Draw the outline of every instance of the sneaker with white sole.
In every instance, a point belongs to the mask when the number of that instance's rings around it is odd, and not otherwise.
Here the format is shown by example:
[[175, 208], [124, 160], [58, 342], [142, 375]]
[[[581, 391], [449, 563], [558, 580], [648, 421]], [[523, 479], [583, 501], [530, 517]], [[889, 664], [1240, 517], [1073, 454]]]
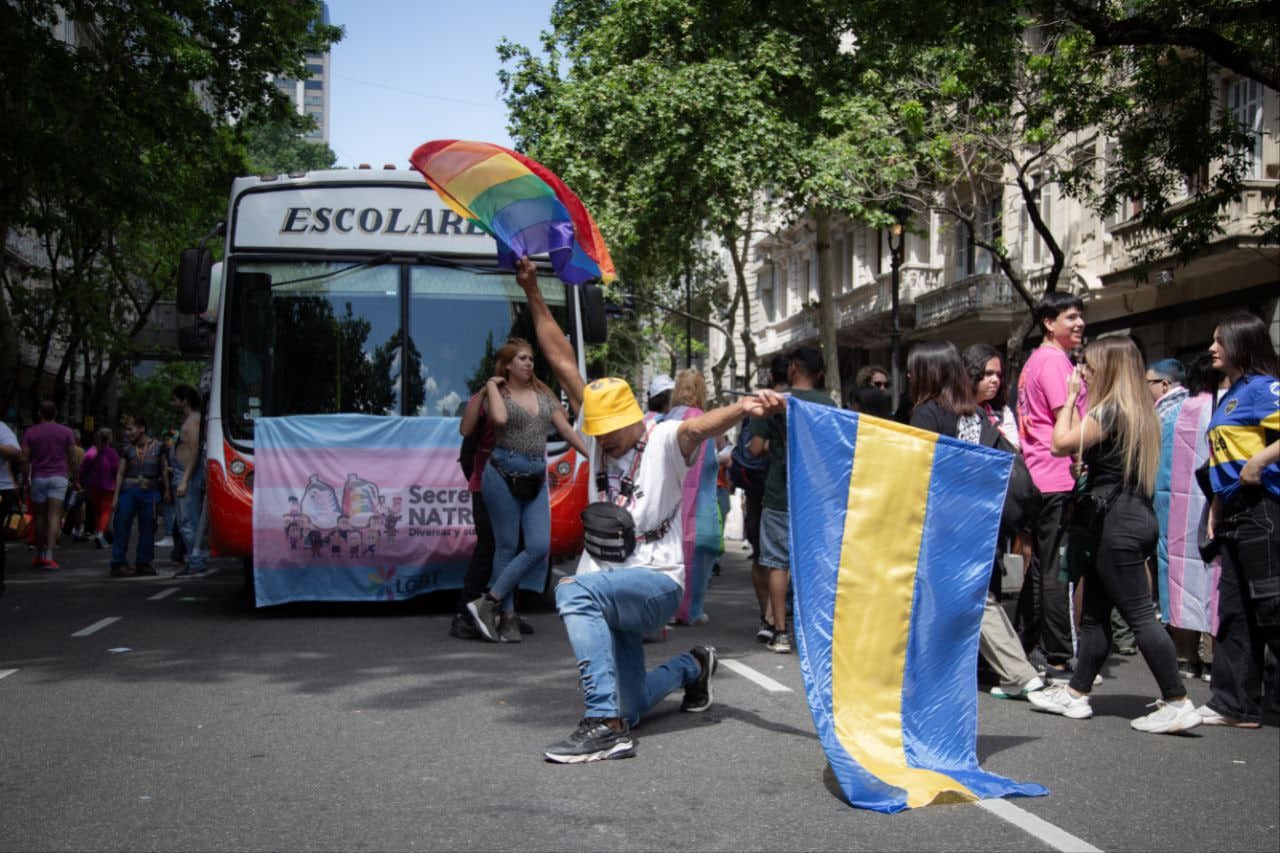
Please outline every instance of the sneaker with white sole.
[[1200, 718], [1200, 722], [1205, 725], [1251, 729], [1260, 728], [1260, 723], [1243, 721], [1225, 716], [1205, 705], [1196, 709], [1196, 713]]
[[1073, 719], [1086, 719], [1092, 716], [1092, 710], [1088, 696], [1072, 696], [1066, 686], [1054, 684], [1042, 690], [1028, 694], [1027, 698], [1034, 710], [1060, 715]]
[[766, 643], [770, 642], [773, 638], [774, 634], [774, 630], [769, 622], [761, 617], [756, 634], [756, 638], [757, 642]]
[[1028, 694], [1043, 689], [1045, 685], [1044, 681], [1038, 676], [1034, 676], [1025, 683], [1012, 682], [1000, 684], [990, 689], [990, 695], [996, 698], [1005, 699], [1017, 699], [1026, 698]]
[[587, 717], [581, 720], [576, 730], [564, 740], [551, 745], [543, 753], [547, 760], [558, 763], [577, 763], [626, 758], [635, 754], [635, 743], [630, 734], [628, 726], [623, 722], [621, 731], [614, 731], [604, 719]]
[[1184, 697], [1180, 702], [1174, 703], [1158, 700], [1148, 706], [1157, 709], [1150, 714], [1131, 720], [1130, 727], [1137, 731], [1153, 733], [1174, 733], [1184, 731], [1202, 724], [1203, 720], [1192, 702]]
[[490, 642], [501, 642], [498, 623], [499, 617], [499, 603], [492, 600], [486, 594], [467, 603], [467, 608], [483, 638]]
[[714, 646], [696, 646], [689, 652], [700, 665], [700, 672], [697, 679], [685, 687], [681, 710], [686, 712], [699, 713], [709, 709], [714, 701], [711, 680], [718, 667], [718, 657]]
[[790, 637], [786, 630], [779, 630], [774, 633], [773, 637], [768, 643], [767, 648], [775, 653], [788, 654], [792, 653], [792, 646]]

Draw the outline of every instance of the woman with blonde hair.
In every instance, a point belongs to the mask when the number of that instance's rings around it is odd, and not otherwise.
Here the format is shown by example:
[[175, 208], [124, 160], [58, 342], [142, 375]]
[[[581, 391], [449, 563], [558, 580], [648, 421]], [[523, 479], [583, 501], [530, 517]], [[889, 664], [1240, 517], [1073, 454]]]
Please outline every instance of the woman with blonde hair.
[[[716, 497], [716, 480], [718, 468], [714, 439], [708, 439], [701, 444], [694, 455], [692, 466], [685, 478], [681, 511], [684, 537], [685, 579], [683, 599], [672, 621], [689, 625], [706, 623], [710, 620], [703, 610], [705, 594], [711, 575], [712, 568], [720, 553], [719, 509]], [[701, 415], [707, 406], [705, 379], [699, 371], [687, 369], [677, 374], [670, 398], [671, 407], [664, 419], [683, 420]]]
[[[546, 439], [553, 429], [585, 458], [587, 449], [549, 388], [534, 373], [533, 347], [523, 339], [511, 338], [496, 353], [495, 374], [485, 384], [487, 416], [495, 431], [496, 441], [482, 476], [482, 496], [494, 529], [495, 551], [490, 590], [466, 605], [483, 637], [490, 642], [521, 642], [519, 622], [514, 609], [514, 592], [524, 578], [545, 568], [550, 546], [550, 515], [546, 473]], [[480, 415], [468, 407], [460, 427], [465, 436], [475, 428]], [[521, 533], [524, 538], [524, 549], [520, 549]]]
[[[1157, 733], [1174, 733], [1197, 726], [1202, 719], [1187, 697], [1172, 640], [1155, 618], [1145, 561], [1155, 553], [1158, 531], [1153, 504], [1161, 441], [1160, 427], [1147, 390], [1143, 360], [1133, 340], [1127, 337], [1106, 337], [1087, 345], [1082, 366], [1077, 365], [1068, 379], [1066, 404], [1060, 409], [1052, 434], [1051, 452], [1058, 457], [1080, 452], [1086, 471], [1085, 491], [1093, 494], [1105, 508], [1091, 566], [1086, 567], [1077, 666], [1068, 684], [1054, 686], [1027, 696], [1035, 709], [1080, 720], [1093, 716], [1088, 694], [1113, 642], [1110, 613], [1115, 607], [1135, 635], [1138, 648], [1162, 691], [1154, 712], [1130, 721], [1134, 730]], [[1082, 381], [1088, 382], [1090, 407], [1082, 421], [1076, 408]]]

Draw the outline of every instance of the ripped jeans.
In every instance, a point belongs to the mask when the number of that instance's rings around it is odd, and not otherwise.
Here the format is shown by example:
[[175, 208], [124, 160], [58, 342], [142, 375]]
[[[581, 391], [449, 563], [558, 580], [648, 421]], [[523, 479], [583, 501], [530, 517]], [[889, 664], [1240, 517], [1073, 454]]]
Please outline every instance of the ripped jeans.
[[572, 576], [556, 586], [556, 603], [579, 665], [586, 717], [623, 718], [632, 726], [669, 693], [698, 679], [701, 667], [691, 653], [680, 654], [646, 673], [642, 640], [643, 633], [661, 629], [675, 613], [683, 595], [678, 583], [660, 572], [648, 569], [619, 569]]

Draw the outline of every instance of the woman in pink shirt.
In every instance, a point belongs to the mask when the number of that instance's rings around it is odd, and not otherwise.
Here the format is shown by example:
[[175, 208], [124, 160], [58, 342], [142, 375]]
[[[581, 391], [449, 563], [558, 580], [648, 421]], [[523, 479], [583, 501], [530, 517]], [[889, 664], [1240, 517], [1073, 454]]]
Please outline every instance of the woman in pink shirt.
[[113, 432], [108, 428], [101, 428], [95, 434], [94, 445], [86, 453], [79, 470], [80, 483], [87, 491], [90, 507], [89, 518], [92, 522], [93, 529], [92, 538], [96, 547], [100, 549], [106, 547], [105, 534], [111, 524], [111, 508], [120, 456], [111, 445]]

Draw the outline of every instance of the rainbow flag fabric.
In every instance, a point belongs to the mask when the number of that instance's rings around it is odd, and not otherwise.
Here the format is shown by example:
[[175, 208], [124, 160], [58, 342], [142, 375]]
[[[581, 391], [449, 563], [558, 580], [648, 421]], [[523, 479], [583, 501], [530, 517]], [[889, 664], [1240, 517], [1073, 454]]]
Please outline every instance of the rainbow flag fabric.
[[[394, 601], [441, 589], [459, 588], [476, 542], [470, 493], [457, 461], [459, 441], [457, 417], [396, 417], [342, 414], [258, 419], [255, 424], [253, 526], [253, 556], [256, 604], [260, 607], [294, 601]], [[546, 576], [529, 580], [525, 587], [541, 589]]]
[[435, 140], [417, 147], [409, 160], [450, 208], [497, 239], [499, 262], [510, 269], [518, 257], [547, 254], [557, 275], [567, 284], [579, 284], [595, 280], [607, 283], [617, 278], [603, 237], [583, 203], [558, 176], [541, 164], [517, 152], [490, 143], [458, 140]]
[[847, 800], [856, 807], [889, 813], [931, 804], [1049, 793], [1042, 785], [1016, 782], [981, 770], [976, 759], [977, 721], [976, 657], [983, 604], [993, 562], [1000, 515], [1012, 462], [1009, 454], [883, 420], [791, 399], [788, 403], [788, 478], [795, 631], [803, 678], [812, 715], [829, 762]]

